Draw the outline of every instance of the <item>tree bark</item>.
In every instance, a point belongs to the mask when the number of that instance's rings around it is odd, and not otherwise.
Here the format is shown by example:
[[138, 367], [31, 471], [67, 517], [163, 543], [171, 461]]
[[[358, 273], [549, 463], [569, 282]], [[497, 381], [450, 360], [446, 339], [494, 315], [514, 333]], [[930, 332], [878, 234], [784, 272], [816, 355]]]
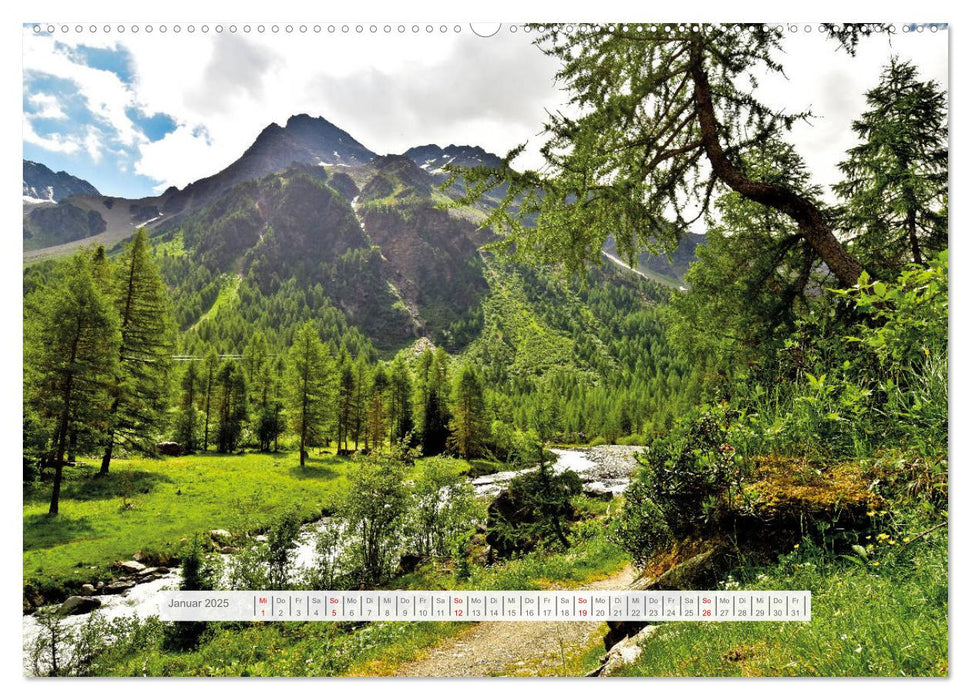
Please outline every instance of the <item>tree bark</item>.
[[914, 263], [918, 265], [923, 265], [923, 259], [920, 250], [916, 227], [916, 210], [910, 209], [907, 214], [907, 229]]
[[[99, 476], [106, 476], [109, 472], [109, 468], [112, 457], [115, 438], [115, 432], [112, 427], [108, 433], [105, 451], [102, 460], [101, 466], [99, 472]], [[110, 415], [110, 420], [113, 420], [119, 404], [119, 400], [115, 398], [112, 404]]]
[[[125, 333], [131, 321], [131, 308], [132, 304], [136, 257], [133, 250], [131, 258], [125, 303], [123, 311], [121, 328], [122, 336], [122, 342], [120, 350], [119, 365], [123, 364], [125, 355]], [[112, 456], [115, 439], [115, 431], [114, 426], [116, 416], [120, 403], [117, 395], [112, 404], [108, 417], [110, 428], [108, 434], [107, 444], [98, 476], [106, 476], [109, 472], [109, 468]], [[115, 381], [116, 392], [122, 381], [120, 374]]]
[[99, 472], [99, 476], [106, 476], [109, 472], [109, 466], [112, 458], [114, 443], [114, 434], [112, 431], [109, 435], [106, 447]]
[[691, 75], [694, 86], [694, 100], [700, 127], [702, 144], [716, 178], [745, 198], [784, 213], [796, 222], [799, 234], [805, 239], [844, 286], [849, 287], [856, 284], [863, 269], [862, 265], [846, 251], [834, 234], [819, 208], [808, 199], [781, 185], [751, 180], [730, 162], [719, 140], [719, 128], [713, 104], [709, 79], [704, 66], [701, 41], [692, 43]]
[[63, 406], [59, 420], [57, 435], [57, 442], [55, 458], [55, 472], [51, 500], [49, 508], [49, 514], [54, 515], [58, 514], [59, 508], [59, 500], [67, 438], [70, 427], [70, 412], [73, 395], [74, 376], [73, 365], [76, 360], [82, 332], [82, 321], [78, 319], [76, 332], [72, 342], [71, 352], [68, 365], [72, 371], [66, 376], [63, 398]]

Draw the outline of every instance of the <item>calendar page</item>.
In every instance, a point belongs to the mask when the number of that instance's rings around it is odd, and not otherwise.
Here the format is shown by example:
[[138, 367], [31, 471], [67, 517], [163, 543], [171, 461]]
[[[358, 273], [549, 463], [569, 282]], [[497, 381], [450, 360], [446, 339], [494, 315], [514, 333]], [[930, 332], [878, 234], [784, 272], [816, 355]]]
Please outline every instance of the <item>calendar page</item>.
[[23, 552], [22, 672], [25, 676], [838, 677], [948, 676], [948, 346], [949, 24], [938, 22], [658, 22], [646, 6], [603, 21], [470, 23], [466, 20], [327, 21], [295, 18], [236, 19], [125, 21], [79, 10], [22, 24]]

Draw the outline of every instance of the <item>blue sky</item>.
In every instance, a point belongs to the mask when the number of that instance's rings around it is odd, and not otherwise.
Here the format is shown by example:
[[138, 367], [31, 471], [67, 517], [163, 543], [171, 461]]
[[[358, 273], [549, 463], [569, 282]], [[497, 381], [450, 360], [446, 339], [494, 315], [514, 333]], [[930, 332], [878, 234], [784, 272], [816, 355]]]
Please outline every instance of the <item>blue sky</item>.
[[[24, 26], [24, 157], [86, 179], [107, 195], [146, 196], [216, 173], [239, 157], [265, 126], [301, 112], [325, 117], [378, 153], [401, 153], [409, 147], [429, 143], [478, 145], [501, 155], [524, 141], [530, 144], [517, 166], [540, 167], [538, 135], [548, 112], [563, 108], [564, 95], [555, 84], [556, 63], [531, 45], [530, 37], [507, 26], [487, 39], [465, 30], [375, 31], [269, 33], [230, 31], [159, 32], [36, 32]], [[817, 32], [793, 33], [784, 40], [786, 79], [770, 75], [759, 89], [767, 102], [796, 112], [809, 108], [817, 117], [795, 128], [791, 139], [820, 184], [831, 185], [840, 178], [835, 166], [854, 142], [850, 124], [864, 109], [864, 92], [874, 85], [891, 54], [916, 62], [923, 76], [948, 86], [948, 32], [902, 33], [863, 41], [855, 57], [848, 57]]]
[[270, 122], [284, 123], [294, 113], [324, 116], [378, 152], [401, 152], [414, 145], [429, 143], [472, 143], [502, 153], [536, 134], [545, 115], [544, 106], [559, 104], [560, 96], [553, 84], [555, 65], [519, 33], [491, 39], [451, 31], [400, 35], [362, 35], [320, 32], [286, 36], [257, 33], [255, 25], [249, 35], [194, 31], [139, 33], [73, 31], [33, 32], [33, 25], [24, 26], [24, 157], [88, 180], [103, 193], [118, 196], [149, 196], [215, 173], [235, 160]]
[[[40, 162], [55, 170], [64, 170], [89, 181], [105, 193], [124, 196], [144, 196], [159, 184], [157, 179], [133, 172], [133, 165], [140, 155], [142, 143], [158, 141], [176, 129], [177, 123], [173, 116], [162, 112], [149, 113], [135, 101], [124, 110], [138, 138], [119, 138], [119, 131], [110, 119], [97, 111], [97, 101], [89, 99], [80, 81], [25, 64], [23, 111], [33, 136], [24, 140], [24, 158]], [[112, 76], [120, 88], [134, 95], [136, 74], [135, 58], [125, 46], [105, 47], [74, 45], [53, 41], [52, 51], [77, 66]]]

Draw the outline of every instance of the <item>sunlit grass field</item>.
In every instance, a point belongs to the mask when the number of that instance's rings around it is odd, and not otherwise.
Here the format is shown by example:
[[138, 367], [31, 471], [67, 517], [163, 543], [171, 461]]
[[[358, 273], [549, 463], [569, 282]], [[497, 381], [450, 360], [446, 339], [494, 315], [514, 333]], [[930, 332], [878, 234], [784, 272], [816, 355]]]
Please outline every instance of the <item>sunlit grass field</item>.
[[330, 454], [313, 455], [303, 469], [294, 453], [227, 455], [206, 454], [156, 459], [115, 460], [108, 477], [96, 477], [97, 465], [92, 459], [90, 466], [66, 468], [58, 517], [49, 517], [50, 483], [38, 483], [25, 490], [23, 509], [24, 550], [23, 554], [24, 580], [52, 581], [90, 580], [92, 573], [119, 559], [129, 559], [137, 552], [176, 553], [183, 538], [198, 532], [221, 528], [234, 533], [264, 527], [290, 510], [306, 521], [331, 508], [346, 484], [346, 476], [354, 461]]
[[812, 621], [776, 623], [666, 623], [646, 641], [641, 659], [620, 674], [631, 676], [948, 676], [948, 593], [947, 536], [944, 532], [909, 549], [866, 561], [797, 554], [785, 557], [778, 566], [750, 570], [739, 584], [742, 588], [812, 590]]

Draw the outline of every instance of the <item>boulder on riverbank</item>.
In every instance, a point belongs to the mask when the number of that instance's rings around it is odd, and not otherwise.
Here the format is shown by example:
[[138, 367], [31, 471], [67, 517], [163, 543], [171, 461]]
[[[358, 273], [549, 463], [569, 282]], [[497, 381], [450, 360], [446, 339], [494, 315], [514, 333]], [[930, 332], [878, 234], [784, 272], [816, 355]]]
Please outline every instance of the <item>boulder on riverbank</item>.
[[101, 607], [101, 601], [97, 598], [86, 596], [70, 596], [58, 609], [58, 614], [64, 616], [85, 614], [93, 611]]
[[137, 574], [146, 569], [148, 567], [137, 561], [132, 560], [128, 561], [121, 561], [115, 562], [114, 567], [115, 569], [127, 574]]
[[136, 585], [135, 581], [129, 578], [124, 578], [108, 582], [102, 589], [102, 594], [117, 594], [122, 593]]

